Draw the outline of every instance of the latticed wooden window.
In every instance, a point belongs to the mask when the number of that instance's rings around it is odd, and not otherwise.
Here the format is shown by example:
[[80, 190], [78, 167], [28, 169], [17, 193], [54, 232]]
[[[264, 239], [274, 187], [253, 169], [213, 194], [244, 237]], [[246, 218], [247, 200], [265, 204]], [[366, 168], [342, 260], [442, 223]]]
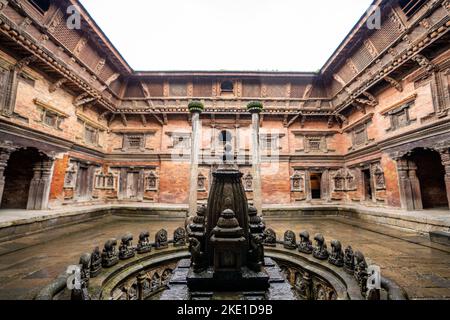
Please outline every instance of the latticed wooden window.
[[308, 139], [308, 146], [310, 151], [321, 151], [322, 142], [322, 138], [311, 137], [309, 138]]
[[85, 128], [85, 139], [86, 143], [91, 144], [97, 144], [98, 142], [98, 134], [97, 130], [93, 128], [86, 125]]
[[143, 135], [127, 135], [125, 136], [126, 142], [126, 148], [134, 150], [142, 148], [144, 144], [144, 139]]
[[44, 116], [43, 122], [47, 125], [53, 127], [57, 127], [57, 123], [58, 119], [57, 115], [56, 115], [52, 113], [47, 111]]
[[356, 129], [354, 133], [354, 145], [358, 146], [366, 143], [366, 139], [367, 135], [366, 134], [366, 129], [364, 125], [363, 127]]
[[411, 18], [414, 14], [418, 12], [427, 1], [428, 0], [400, 0], [399, 3], [400, 7], [407, 18]]
[[3, 108], [5, 104], [6, 92], [7, 88], [8, 72], [4, 70], [0, 69], [0, 110], [3, 109]]

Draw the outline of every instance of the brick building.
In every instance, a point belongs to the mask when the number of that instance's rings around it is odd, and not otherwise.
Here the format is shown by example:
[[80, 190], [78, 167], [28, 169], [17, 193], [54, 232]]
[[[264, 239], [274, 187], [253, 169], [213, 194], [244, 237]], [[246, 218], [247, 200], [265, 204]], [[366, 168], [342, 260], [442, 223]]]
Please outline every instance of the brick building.
[[[2, 209], [44, 209], [85, 204], [136, 203], [179, 205], [189, 203], [191, 164], [192, 115], [187, 108], [190, 101], [201, 101], [206, 109], [200, 114], [199, 149], [200, 156], [195, 187], [199, 204], [206, 201], [213, 171], [222, 157], [224, 144], [230, 144], [242, 172], [248, 199], [257, 202], [259, 196], [263, 207], [274, 210], [288, 206], [352, 206], [400, 209], [406, 211], [449, 208], [450, 194], [450, 99], [449, 0], [374, 0], [372, 10], [381, 9], [381, 28], [369, 29], [366, 22], [374, 12], [368, 12], [362, 17], [319, 72], [135, 72], [126, 62], [105, 35], [76, 0], [43, 1], [37, 0], [0, 0], [0, 196]], [[262, 102], [264, 109], [259, 116], [260, 183], [255, 178], [252, 156], [252, 116], [245, 107], [252, 101]], [[81, 13], [81, 29], [67, 28], [68, 5], [78, 5]], [[254, 185], [261, 185], [261, 196], [254, 189]]]

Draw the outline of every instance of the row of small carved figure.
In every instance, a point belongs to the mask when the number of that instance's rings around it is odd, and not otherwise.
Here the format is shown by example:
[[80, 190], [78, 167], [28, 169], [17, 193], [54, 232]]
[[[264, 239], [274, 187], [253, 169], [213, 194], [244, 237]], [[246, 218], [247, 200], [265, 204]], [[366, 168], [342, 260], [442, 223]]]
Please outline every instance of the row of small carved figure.
[[[359, 251], [354, 252], [351, 246], [347, 247], [344, 252], [340, 241], [336, 240], [331, 241], [331, 252], [328, 251], [324, 236], [319, 233], [314, 236], [315, 245], [313, 246], [309, 233], [305, 231], [300, 232], [300, 242], [297, 244], [296, 235], [293, 231], [287, 230], [284, 235], [283, 243], [283, 247], [289, 250], [294, 250], [298, 249], [298, 251], [307, 254], [311, 254], [316, 258], [320, 260], [327, 260], [331, 264], [338, 267], [342, 267], [348, 273], [354, 275], [361, 289], [361, 293], [365, 295], [367, 291], [367, 284], [368, 274], [367, 269], [368, 265], [363, 254]], [[277, 242], [276, 234], [271, 228], [264, 231], [265, 237], [263, 244], [266, 246], [276, 246]]]
[[[150, 253], [153, 247], [158, 250], [167, 248], [169, 243], [167, 230], [161, 229], [155, 235], [155, 242], [151, 243], [149, 239], [151, 234], [147, 231], [141, 232], [139, 236], [139, 240], [137, 246], [133, 246], [133, 235], [129, 233], [125, 234], [121, 239], [121, 243], [117, 251], [117, 239], [111, 239], [107, 240], [101, 253], [99, 247], [96, 247], [88, 259], [85, 253], [80, 260], [83, 269], [86, 269], [87, 259], [89, 262], [90, 278], [94, 278], [101, 272], [102, 268], [108, 268], [114, 266], [121, 260], [126, 260], [131, 258], [138, 254]], [[174, 231], [173, 238], [173, 245], [176, 247], [186, 246], [187, 238], [185, 229], [180, 227]]]

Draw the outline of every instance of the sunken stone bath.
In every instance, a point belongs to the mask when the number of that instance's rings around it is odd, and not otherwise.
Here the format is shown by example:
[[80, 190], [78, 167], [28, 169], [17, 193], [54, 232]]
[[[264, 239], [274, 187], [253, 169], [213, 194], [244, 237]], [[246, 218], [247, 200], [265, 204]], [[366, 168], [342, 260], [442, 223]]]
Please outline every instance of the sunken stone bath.
[[324, 235], [316, 234], [311, 241], [308, 231], [301, 231], [298, 235], [290, 230], [285, 232], [283, 240], [279, 241], [275, 232], [267, 228], [254, 207], [249, 206], [242, 183], [242, 174], [233, 163], [224, 162], [213, 175], [213, 181], [207, 205], [198, 207], [196, 217], [186, 219], [185, 228], [178, 228], [170, 241], [166, 230], [161, 230], [155, 234], [154, 242], [150, 242], [150, 234], [145, 231], [139, 235], [137, 246], [133, 245], [133, 234], [126, 233], [119, 242], [115, 239], [107, 240], [101, 253], [98, 247], [91, 253], [82, 254], [78, 265], [69, 266], [67, 271], [41, 291], [35, 299], [112, 300], [185, 300], [218, 299], [285, 300], [318, 300], [407, 299], [406, 294], [398, 285], [380, 275], [379, 268], [367, 264], [363, 254], [349, 246], [345, 250], [338, 240], [331, 241], [329, 250]]

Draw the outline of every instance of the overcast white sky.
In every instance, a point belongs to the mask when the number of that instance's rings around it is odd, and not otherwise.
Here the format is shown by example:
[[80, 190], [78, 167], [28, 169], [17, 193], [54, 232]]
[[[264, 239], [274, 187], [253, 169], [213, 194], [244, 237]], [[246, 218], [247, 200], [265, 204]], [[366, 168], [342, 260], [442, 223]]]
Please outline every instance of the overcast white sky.
[[124, 1], [98, 0], [81, 0], [82, 3], [134, 70], [244, 70], [315, 71], [321, 68], [339, 44], [369, 7], [373, 0], [221, 0], [128, 0]]

